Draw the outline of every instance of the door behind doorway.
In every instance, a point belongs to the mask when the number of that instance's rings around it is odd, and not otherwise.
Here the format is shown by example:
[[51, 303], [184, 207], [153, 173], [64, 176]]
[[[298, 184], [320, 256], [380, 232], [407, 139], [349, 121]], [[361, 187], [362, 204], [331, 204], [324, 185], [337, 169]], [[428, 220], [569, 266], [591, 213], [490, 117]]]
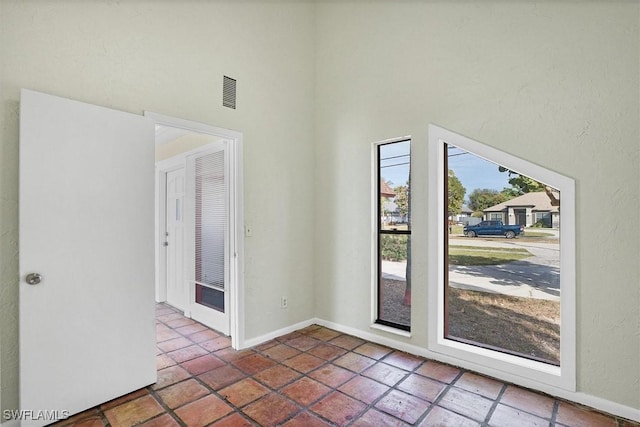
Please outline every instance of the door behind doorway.
[[167, 291], [167, 302], [171, 305], [184, 311], [186, 310], [188, 302], [188, 290], [185, 279], [184, 272], [184, 207], [185, 185], [185, 172], [183, 167], [166, 173], [166, 227], [164, 244], [166, 247], [166, 269]]

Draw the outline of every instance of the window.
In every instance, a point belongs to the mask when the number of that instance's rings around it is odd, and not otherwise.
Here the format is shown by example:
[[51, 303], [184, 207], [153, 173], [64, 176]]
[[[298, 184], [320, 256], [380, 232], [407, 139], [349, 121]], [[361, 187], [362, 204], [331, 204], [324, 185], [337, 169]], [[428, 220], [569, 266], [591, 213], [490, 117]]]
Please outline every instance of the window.
[[195, 158], [195, 283], [195, 302], [224, 313], [225, 309], [225, 235], [227, 231], [226, 196], [224, 150]]
[[410, 200], [410, 139], [375, 144], [375, 152], [376, 176], [374, 181], [376, 206], [375, 223], [377, 245], [376, 262], [377, 266], [374, 323], [410, 332], [411, 320], [411, 223]]
[[[575, 193], [573, 180], [528, 162], [436, 126], [430, 125], [429, 130], [430, 186], [431, 230], [429, 272], [429, 349], [453, 358], [462, 366], [469, 366], [481, 372], [508, 380], [518, 378], [575, 391]], [[451, 216], [456, 214], [460, 204], [467, 197], [470, 210], [489, 213], [476, 230], [451, 225]], [[558, 210], [562, 202], [562, 227], [546, 233], [534, 226], [532, 209]], [[505, 180], [512, 178], [503, 190], [497, 189], [490, 191], [480, 181], [485, 169], [504, 174]], [[551, 322], [540, 314], [547, 308], [558, 316]], [[477, 203], [480, 191], [490, 206]], [[508, 297], [509, 292], [521, 290], [531, 292]], [[540, 335], [528, 341], [522, 339], [525, 334]], [[464, 161], [469, 161], [471, 173], [466, 174]], [[540, 308], [527, 313], [526, 304]], [[541, 255], [536, 250], [542, 244], [546, 253]], [[539, 263], [535, 259], [541, 256], [549, 258]], [[555, 329], [547, 336], [548, 328]]]

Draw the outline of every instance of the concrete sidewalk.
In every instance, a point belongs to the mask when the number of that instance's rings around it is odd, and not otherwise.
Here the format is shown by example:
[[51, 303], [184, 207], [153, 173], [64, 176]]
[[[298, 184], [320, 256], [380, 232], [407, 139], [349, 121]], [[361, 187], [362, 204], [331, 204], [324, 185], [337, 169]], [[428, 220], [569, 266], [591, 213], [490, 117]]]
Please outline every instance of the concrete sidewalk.
[[[518, 261], [509, 264], [511, 268], [507, 269], [500, 265], [492, 266], [450, 266], [449, 273], [449, 285], [456, 288], [514, 296], [556, 301], [560, 301], [559, 274], [553, 268], [545, 269], [544, 274], [540, 274], [540, 266], [532, 266], [526, 262]], [[383, 278], [406, 281], [406, 262], [382, 261]], [[528, 274], [528, 270], [537, 269], [536, 275]], [[537, 277], [535, 284], [530, 277]]]

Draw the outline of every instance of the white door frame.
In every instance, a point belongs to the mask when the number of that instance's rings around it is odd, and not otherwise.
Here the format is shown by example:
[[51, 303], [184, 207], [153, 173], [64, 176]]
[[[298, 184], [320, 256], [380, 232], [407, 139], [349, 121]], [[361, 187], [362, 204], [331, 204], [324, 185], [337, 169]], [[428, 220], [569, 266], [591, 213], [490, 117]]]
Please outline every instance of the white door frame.
[[[229, 310], [231, 343], [234, 349], [242, 348], [244, 340], [244, 265], [243, 201], [242, 160], [242, 133], [205, 124], [145, 111], [144, 115], [152, 119], [156, 124], [179, 128], [202, 134], [214, 135], [228, 141], [229, 158], [232, 165], [232, 172], [229, 176], [229, 182], [232, 201], [232, 210], [236, 214], [231, 216], [229, 224], [231, 253], [234, 255], [230, 261], [230, 284], [229, 289], [230, 303]], [[156, 300], [161, 301], [166, 300], [166, 278], [164, 274], [166, 270], [166, 260], [163, 239], [166, 226], [165, 203], [163, 195], [166, 191], [166, 172], [180, 167], [185, 167], [187, 157], [210, 148], [208, 144], [157, 163], [156, 167]], [[184, 314], [190, 317], [190, 312]]]

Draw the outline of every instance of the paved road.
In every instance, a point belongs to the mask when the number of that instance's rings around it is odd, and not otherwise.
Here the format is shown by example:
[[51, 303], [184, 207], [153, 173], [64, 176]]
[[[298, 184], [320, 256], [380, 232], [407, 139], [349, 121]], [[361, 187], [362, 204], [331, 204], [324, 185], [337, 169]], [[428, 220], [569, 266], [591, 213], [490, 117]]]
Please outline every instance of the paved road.
[[[559, 243], [528, 242], [523, 239], [515, 239], [509, 240], [502, 238], [479, 239], [461, 238], [449, 240], [451, 245], [513, 248], [524, 248], [534, 255], [532, 257], [502, 265], [482, 266], [449, 266], [449, 282], [452, 287], [518, 296], [559, 301], [560, 295], [560, 284]], [[398, 280], [405, 280], [406, 262], [397, 262], [383, 261], [383, 277]]]

